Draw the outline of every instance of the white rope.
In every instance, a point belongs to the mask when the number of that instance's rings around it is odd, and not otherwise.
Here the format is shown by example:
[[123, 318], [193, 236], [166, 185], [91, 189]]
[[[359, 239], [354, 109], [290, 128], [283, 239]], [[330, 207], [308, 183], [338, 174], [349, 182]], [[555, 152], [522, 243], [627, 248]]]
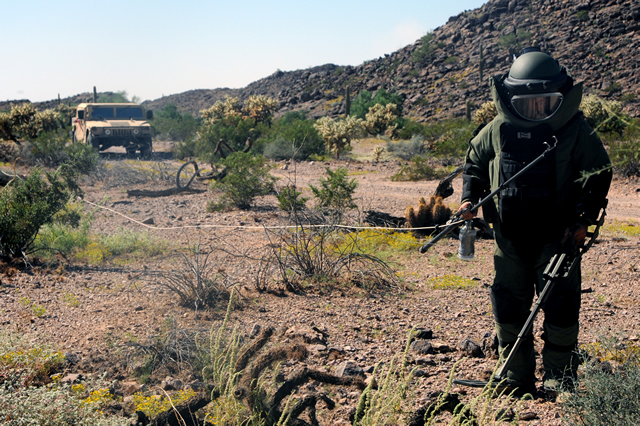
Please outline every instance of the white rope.
[[[296, 229], [301, 227], [294, 225], [272, 226], [250, 226], [209, 224], [207, 225], [187, 225], [176, 227], [161, 227], [148, 225], [115, 210], [97, 204], [84, 199], [81, 200], [97, 208], [109, 211], [137, 224], [152, 230], [177, 230], [191, 228], [199, 229], [208, 228], [233, 229], [251, 230], [280, 229]], [[336, 225], [324, 225], [305, 225], [302, 227], [310, 228], [339, 228], [365, 230], [409, 231], [420, 230], [436, 230], [443, 226], [420, 227], [412, 228], [398, 228], [371, 226], [358, 226]], [[460, 223], [464, 222], [461, 219]]]

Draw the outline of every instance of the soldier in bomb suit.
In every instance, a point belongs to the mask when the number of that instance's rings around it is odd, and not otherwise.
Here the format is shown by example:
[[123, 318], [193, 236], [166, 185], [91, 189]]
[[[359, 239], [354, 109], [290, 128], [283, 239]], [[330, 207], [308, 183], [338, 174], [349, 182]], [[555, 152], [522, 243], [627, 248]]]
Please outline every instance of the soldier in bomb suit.
[[[588, 125], [579, 109], [582, 97], [583, 83], [575, 83], [565, 68], [549, 55], [536, 48], [527, 48], [513, 63], [508, 73], [491, 78], [491, 92], [499, 114], [470, 141], [463, 174], [462, 217], [469, 220], [473, 215], [464, 211], [536, 158], [549, 146], [557, 145], [545, 158], [497, 194], [492, 201], [483, 206], [483, 216], [493, 224], [495, 233], [495, 276], [490, 293], [501, 356], [507, 356], [530, 312], [534, 294], [544, 287], [543, 272], [551, 257], [560, 250], [563, 237], [572, 233], [577, 245], [584, 241], [588, 226], [596, 221], [599, 211], [604, 205], [611, 181], [610, 161], [601, 141], [593, 129]], [[544, 305], [543, 342], [544, 388], [553, 393], [563, 383], [572, 383], [579, 361], [576, 352], [579, 327], [578, 323], [581, 300], [581, 274], [579, 264], [571, 276], [557, 284]], [[508, 371], [503, 373], [508, 385], [525, 392], [535, 392], [535, 364], [533, 335], [529, 335], [515, 354]], [[583, 172], [595, 172], [585, 181], [579, 181]]]

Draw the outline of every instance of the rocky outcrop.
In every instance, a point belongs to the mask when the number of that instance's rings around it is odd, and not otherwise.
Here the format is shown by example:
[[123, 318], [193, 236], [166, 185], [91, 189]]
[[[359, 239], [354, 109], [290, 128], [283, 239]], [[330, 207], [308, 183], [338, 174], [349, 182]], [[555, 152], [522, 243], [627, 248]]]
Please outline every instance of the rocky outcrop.
[[344, 93], [348, 85], [353, 98], [362, 90], [376, 91], [381, 88], [401, 94], [404, 99], [404, 114], [421, 121], [464, 115], [468, 101], [473, 108], [490, 99], [488, 91], [488, 76], [508, 71], [514, 53], [524, 46], [539, 44], [569, 69], [576, 80], [585, 82], [586, 92], [623, 101], [627, 112], [634, 116], [640, 114], [640, 48], [640, 4], [634, 0], [491, 0], [480, 8], [460, 13], [425, 37], [397, 51], [357, 66], [340, 66], [329, 64], [304, 70], [278, 71], [241, 89], [199, 89], [146, 102], [147, 107], [158, 109], [168, 104], [175, 104], [179, 109], [197, 114], [226, 95], [236, 96], [243, 100], [256, 93], [275, 97], [280, 103], [279, 114], [298, 109], [306, 109], [311, 117], [344, 114]]

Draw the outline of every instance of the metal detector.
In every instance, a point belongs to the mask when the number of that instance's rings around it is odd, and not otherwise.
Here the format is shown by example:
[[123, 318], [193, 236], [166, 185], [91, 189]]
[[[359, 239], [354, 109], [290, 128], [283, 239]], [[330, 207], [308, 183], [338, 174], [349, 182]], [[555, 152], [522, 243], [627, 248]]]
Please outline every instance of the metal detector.
[[463, 219], [460, 219], [461, 215], [466, 212], [476, 213], [480, 207], [490, 201], [497, 194], [512, 182], [533, 167], [552, 151], [557, 147], [557, 138], [553, 135], [554, 144], [551, 146], [545, 142], [546, 148], [544, 152], [521, 170], [501, 184], [493, 191], [477, 203], [467, 210], [460, 211], [455, 214], [447, 221], [446, 226], [442, 231], [422, 246], [419, 248], [420, 253], [424, 253], [437, 243], [441, 239], [450, 233], [465, 222]]
[[545, 287], [539, 295], [529, 316], [519, 334], [507, 358], [490, 381], [474, 380], [454, 379], [452, 383], [460, 385], [472, 387], [484, 387], [490, 383], [497, 385], [507, 377], [502, 376], [507, 370], [516, 352], [532, 328], [534, 320], [538, 313], [557, 281], [569, 277], [574, 269], [579, 263], [581, 258], [590, 248], [598, 236], [600, 228], [604, 222], [606, 214], [606, 209], [607, 199], [604, 204], [601, 210], [600, 216], [596, 224], [593, 232], [587, 232], [588, 241], [584, 243], [580, 247], [576, 247], [573, 240], [573, 234], [571, 233], [564, 238], [561, 251], [553, 256], [546, 267], [543, 276], [546, 281]]

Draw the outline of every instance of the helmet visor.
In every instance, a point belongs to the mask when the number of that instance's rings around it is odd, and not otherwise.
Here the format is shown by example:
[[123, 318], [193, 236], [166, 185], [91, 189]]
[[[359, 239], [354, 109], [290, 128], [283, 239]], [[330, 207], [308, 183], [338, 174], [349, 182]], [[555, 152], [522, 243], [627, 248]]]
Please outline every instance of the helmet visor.
[[534, 121], [542, 121], [547, 119], [553, 115], [559, 108], [563, 100], [563, 95], [558, 92], [554, 92], [556, 93], [521, 95], [512, 96], [511, 103], [518, 115], [527, 120]]

